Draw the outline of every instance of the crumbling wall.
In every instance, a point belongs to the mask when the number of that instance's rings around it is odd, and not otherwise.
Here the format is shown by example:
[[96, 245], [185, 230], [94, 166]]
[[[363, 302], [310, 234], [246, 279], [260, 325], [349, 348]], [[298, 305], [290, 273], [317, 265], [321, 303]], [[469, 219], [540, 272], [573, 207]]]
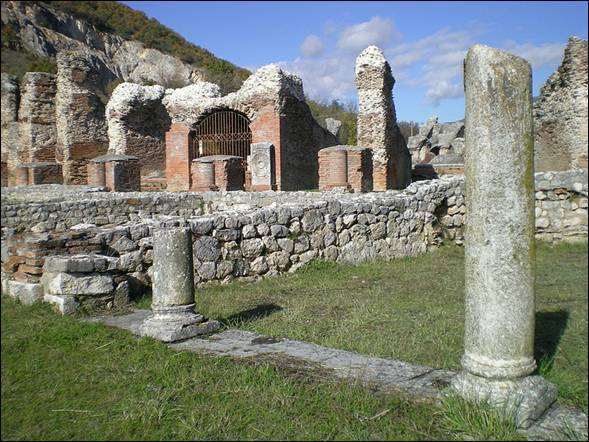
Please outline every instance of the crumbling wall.
[[318, 184], [317, 151], [323, 147], [338, 144], [335, 136], [320, 126], [314, 119], [306, 103], [301, 79], [285, 72], [276, 65], [268, 65], [259, 69], [247, 79], [238, 91], [221, 97], [218, 86], [208, 83], [202, 82], [166, 93], [163, 102], [173, 123], [181, 123], [190, 128], [205, 115], [220, 109], [229, 109], [241, 112], [250, 119], [250, 128], [252, 132], [252, 143], [269, 142], [275, 146], [276, 176], [277, 190], [295, 190], [316, 188]]
[[87, 184], [87, 160], [105, 154], [108, 149], [107, 123], [105, 117], [105, 107], [101, 99], [106, 84], [113, 79], [104, 74], [107, 69], [101, 60], [88, 52], [62, 51], [57, 56], [58, 71], [57, 78], [56, 113], [58, 149], [58, 160], [63, 161], [64, 184]]
[[20, 139], [20, 150], [18, 155], [20, 163], [45, 162], [55, 162], [57, 140], [55, 116], [56, 76], [52, 74], [37, 72], [26, 72], [23, 77], [21, 84], [21, 96], [18, 114]]
[[18, 161], [18, 153], [20, 142], [19, 135], [18, 112], [20, 96], [18, 83], [16, 77], [2, 72], [1, 77], [1, 150], [2, 176], [2, 186], [13, 185], [15, 181], [14, 170]]
[[565, 170], [579, 168], [587, 168], [588, 129], [587, 125], [588, 115], [588, 61], [587, 57], [588, 45], [587, 41], [576, 37], [570, 37], [564, 52], [564, 57], [562, 63], [555, 73], [548, 79], [541, 89], [540, 95], [534, 104], [535, 146], [535, 167], [537, 171]]
[[122, 83], [115, 88], [106, 107], [106, 116], [108, 125], [109, 147], [110, 152], [122, 155], [132, 155], [139, 158], [142, 175], [147, 175], [153, 172], [165, 170], [165, 134], [170, 128], [170, 119], [162, 101], [165, 92], [163, 86], [142, 86], [132, 83]]
[[373, 150], [373, 168], [374, 190], [401, 189], [405, 188], [411, 181], [411, 158], [404, 139], [396, 122], [396, 114], [393, 100], [392, 91], [395, 81], [392, 75], [390, 66], [381, 50], [375, 46], [368, 46], [358, 57], [356, 61], [356, 84], [358, 91], [358, 101], [359, 105], [357, 121], [358, 145], [368, 147]]
[[437, 116], [432, 116], [427, 120], [425, 124], [421, 125], [417, 134], [408, 138], [407, 145], [412, 157], [413, 164], [426, 163], [430, 163], [435, 157], [451, 155], [455, 158], [459, 160], [459, 163], [463, 163], [464, 139], [464, 120], [439, 124]]

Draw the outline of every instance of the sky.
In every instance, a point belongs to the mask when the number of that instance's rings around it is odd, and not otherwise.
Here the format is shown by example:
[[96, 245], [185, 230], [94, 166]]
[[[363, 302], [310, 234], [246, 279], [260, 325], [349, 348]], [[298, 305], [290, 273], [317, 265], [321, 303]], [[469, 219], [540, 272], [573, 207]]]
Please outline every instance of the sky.
[[573, 35], [588, 39], [587, 2], [354, 2], [350, 1], [310, 2], [168, 2], [124, 1], [128, 6], [142, 11], [180, 34], [189, 41], [210, 51], [217, 56], [252, 71], [268, 63], [278, 63], [284, 70], [301, 76], [306, 95], [312, 99], [339, 100], [344, 103], [357, 101], [354, 79], [354, 59], [368, 45], [375, 44], [384, 51], [396, 81], [393, 91], [398, 120], [422, 122], [436, 114], [440, 121], [454, 121], [464, 117], [462, 62], [469, 46], [479, 43], [503, 49], [521, 56], [529, 61], [533, 69], [533, 94], [538, 95], [541, 86], [560, 64], [568, 37]]

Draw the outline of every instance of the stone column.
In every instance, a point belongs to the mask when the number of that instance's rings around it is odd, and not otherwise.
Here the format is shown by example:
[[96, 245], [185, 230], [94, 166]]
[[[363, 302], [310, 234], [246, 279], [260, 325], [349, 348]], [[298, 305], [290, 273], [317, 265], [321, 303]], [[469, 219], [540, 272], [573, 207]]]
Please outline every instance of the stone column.
[[556, 398], [556, 388], [539, 376], [530, 376], [536, 367], [533, 355], [534, 343], [535, 293], [534, 190], [532, 96], [531, 66], [523, 59], [499, 50], [476, 44], [468, 52], [465, 63], [466, 131], [466, 159], [465, 164], [467, 217], [465, 239], [465, 348], [462, 360], [463, 371], [454, 379], [453, 386], [463, 397], [475, 401], [487, 401], [514, 415], [519, 426], [528, 427]]
[[392, 95], [392, 91], [395, 81], [389, 65], [380, 49], [375, 46], [369, 46], [357, 57], [355, 71], [358, 94], [357, 141], [359, 146], [372, 148], [373, 154], [373, 170], [374, 190], [403, 189], [410, 183], [411, 175], [411, 157], [405, 142], [396, 123], [396, 114]]
[[191, 232], [189, 228], [179, 227], [162, 227], [154, 232], [153, 239], [153, 266], [152, 309], [153, 315], [144, 321], [140, 334], [166, 342], [170, 342], [187, 339], [197, 335], [211, 332], [219, 327], [219, 323], [215, 321], [208, 321], [195, 311], [193, 256]]

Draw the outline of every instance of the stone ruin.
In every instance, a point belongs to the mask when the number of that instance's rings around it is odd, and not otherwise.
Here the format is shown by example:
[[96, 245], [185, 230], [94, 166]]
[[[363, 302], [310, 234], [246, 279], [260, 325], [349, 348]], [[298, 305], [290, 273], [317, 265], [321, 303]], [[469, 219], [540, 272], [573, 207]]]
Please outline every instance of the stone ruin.
[[[465, 398], [515, 410], [518, 426], [530, 426], [555, 399], [555, 387], [533, 374], [533, 257], [534, 237], [552, 240], [587, 238], [587, 169], [533, 174], [530, 65], [518, 57], [478, 45], [470, 49], [465, 66], [466, 113], [465, 150], [466, 175], [444, 175], [437, 179], [415, 182], [400, 190], [369, 192], [371, 187], [406, 186], [411, 163], [408, 150], [399, 141], [387, 115], [394, 115], [390, 70], [373, 49], [367, 62], [360, 56], [359, 90], [364, 96], [358, 125], [377, 124], [385, 133], [363, 131], [367, 146], [331, 146], [315, 150], [319, 160], [315, 172], [322, 192], [267, 192], [310, 180], [312, 174], [293, 178], [283, 164], [296, 168], [285, 155], [295, 143], [289, 136], [299, 127], [315, 128], [308, 116], [299, 81], [274, 66], [263, 68], [238, 92], [221, 97], [213, 84], [201, 82], [187, 88], [165, 91], [161, 101], [172, 121], [165, 136], [166, 170], [170, 172], [168, 185], [209, 190], [247, 186], [264, 192], [132, 192], [138, 183], [141, 148], [127, 132], [146, 133], [133, 126], [132, 107], [153, 108], [162, 90], [122, 86], [120, 96], [128, 97], [129, 110], [110, 114], [109, 129], [121, 150], [134, 146], [135, 157], [122, 152], [93, 156], [77, 155], [80, 164], [62, 165], [78, 172], [96, 187], [48, 185], [8, 189], [2, 197], [2, 291], [27, 303], [41, 300], [52, 304], [63, 314], [122, 306], [146, 291], [153, 290], [152, 313], [139, 332], [169, 342], [214, 330], [219, 324], [202, 317], [194, 303], [194, 285], [202, 286], [209, 281], [254, 280], [297, 270], [314, 259], [356, 263], [377, 259], [391, 259], [424, 253], [446, 241], [466, 245], [466, 331], [462, 373], [452, 378], [451, 387]], [[195, 155], [204, 146], [193, 142], [199, 123], [220, 109], [235, 112], [250, 121], [252, 143], [249, 161], [234, 155]], [[61, 146], [58, 127], [57, 153], [73, 162], [77, 151], [87, 152], [97, 147], [74, 130]], [[79, 86], [65, 96], [71, 113], [77, 104], [93, 102], [91, 92]], [[3, 116], [3, 130], [10, 134], [16, 120], [12, 105]], [[69, 74], [82, 84], [87, 76], [85, 59]], [[311, 130], [305, 137], [334, 140], [332, 133]], [[31, 179], [31, 166], [16, 168], [21, 181]], [[489, 112], [509, 106], [516, 110], [515, 123], [509, 112]], [[10, 94], [12, 82], [3, 79], [3, 94]], [[375, 64], [375, 82], [366, 81]], [[102, 133], [104, 126], [96, 124], [94, 133]], [[496, 91], [479, 87], [490, 82]], [[107, 187], [112, 193], [95, 191]], [[354, 189], [353, 194], [337, 188]]]
[[358, 146], [372, 148], [373, 164], [373, 190], [404, 189], [411, 181], [411, 158], [404, 139], [396, 122], [396, 113], [393, 101], [392, 91], [395, 81], [392, 75], [390, 66], [380, 49], [375, 46], [368, 46], [358, 57], [356, 61], [356, 83], [358, 91], [358, 117], [357, 130]]
[[551, 75], [541, 89], [540, 95], [535, 102], [533, 108], [535, 125], [535, 166], [537, 171], [549, 171], [588, 168], [587, 149], [589, 143], [587, 123], [588, 117], [588, 41], [575, 37], [570, 37], [566, 46], [562, 63], [555, 73]]

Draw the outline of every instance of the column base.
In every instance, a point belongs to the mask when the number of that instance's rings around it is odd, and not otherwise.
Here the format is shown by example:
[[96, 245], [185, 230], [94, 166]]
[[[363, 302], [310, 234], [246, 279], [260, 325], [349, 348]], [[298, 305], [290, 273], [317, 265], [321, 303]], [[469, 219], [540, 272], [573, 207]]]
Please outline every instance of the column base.
[[507, 416], [515, 418], [516, 425], [520, 428], [527, 428], [540, 418], [545, 411], [555, 402], [557, 395], [557, 388], [540, 376], [527, 376], [519, 379], [501, 380], [483, 378], [463, 371], [454, 377], [451, 383], [450, 391], [454, 391], [467, 400], [477, 403], [485, 402], [498, 409]]
[[140, 332], [140, 336], [147, 336], [165, 342], [173, 342], [188, 339], [196, 336], [210, 333], [220, 328], [220, 322], [213, 320], [207, 320], [201, 315], [194, 312], [194, 304], [187, 306], [172, 307], [163, 309], [155, 309], [152, 315], [145, 320], [141, 327]]

